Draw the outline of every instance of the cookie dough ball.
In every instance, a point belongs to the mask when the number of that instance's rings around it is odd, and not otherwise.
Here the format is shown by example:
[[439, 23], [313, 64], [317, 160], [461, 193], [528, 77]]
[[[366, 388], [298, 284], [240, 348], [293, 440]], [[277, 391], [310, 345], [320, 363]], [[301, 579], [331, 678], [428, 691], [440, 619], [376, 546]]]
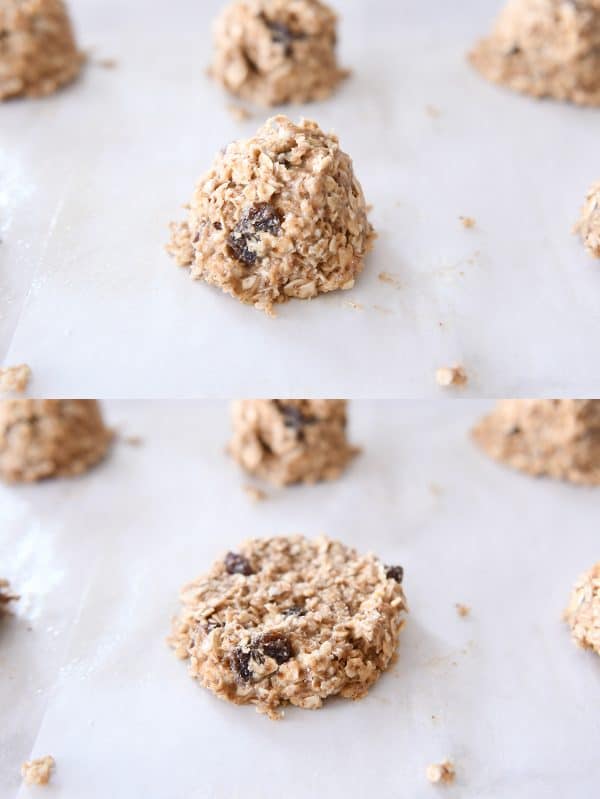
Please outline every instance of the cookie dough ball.
[[575, 227], [575, 232], [580, 235], [584, 243], [585, 248], [593, 257], [600, 258], [600, 182], [592, 187], [587, 196], [586, 202], [582, 210], [580, 219]]
[[583, 648], [590, 649], [600, 655], [600, 561], [591, 570], [582, 576], [573, 589], [568, 607], [565, 612], [564, 616], [571, 629], [574, 641]]
[[487, 79], [535, 97], [551, 97], [583, 105], [600, 106], [600, 0], [509, 0], [490, 37], [481, 41], [470, 55], [471, 62]]
[[232, 407], [234, 433], [229, 450], [234, 459], [250, 474], [263, 478], [277, 485], [298, 484], [337, 479], [359, 450], [348, 443], [346, 435], [346, 400], [241, 400], [235, 402]]
[[37, 97], [51, 94], [60, 87], [74, 80], [79, 73], [85, 56], [78, 51], [68, 14], [63, 0], [2, 0], [0, 7], [0, 100], [20, 96]]
[[494, 412], [483, 419], [473, 432], [475, 440], [489, 456], [501, 462], [535, 476], [549, 476], [581, 484], [600, 485], [600, 400], [505, 400], [500, 402]]
[[269, 120], [250, 140], [233, 142], [217, 156], [212, 169], [200, 180], [192, 200], [187, 221], [180, 225], [172, 224], [172, 240], [167, 249], [181, 265], [190, 267], [192, 278], [202, 279], [244, 302], [270, 313], [274, 304], [284, 302], [292, 298], [309, 299], [321, 293], [352, 288], [374, 239], [361, 186], [355, 176], [351, 159], [340, 149], [337, 137], [323, 133], [316, 123], [304, 120], [297, 126], [283, 115]]
[[338, 67], [336, 57], [336, 34], [337, 18], [330, 8], [317, 0], [239, 0], [227, 7], [216, 23], [214, 32], [215, 52], [212, 74], [227, 90], [235, 95], [263, 106], [271, 106], [286, 103], [301, 103], [327, 98], [348, 73]]
[[92, 400], [40, 400], [20, 399], [0, 402], [0, 477], [7, 482], [31, 482], [55, 476], [70, 476], [82, 473], [101, 460], [105, 456], [113, 435], [104, 425], [97, 402]]
[[181, 595], [183, 610], [175, 623], [170, 642], [179, 657], [190, 661], [190, 675], [221, 698], [240, 704], [255, 703], [257, 710], [277, 719], [280, 706], [289, 703], [305, 709], [319, 709], [326, 697], [337, 695], [353, 699], [362, 698], [388, 665], [396, 650], [407, 606], [402, 588], [403, 568], [385, 565], [372, 554], [363, 556], [344, 545], [323, 537], [312, 541], [299, 536], [251, 540], [215, 563], [208, 573], [183, 588]]

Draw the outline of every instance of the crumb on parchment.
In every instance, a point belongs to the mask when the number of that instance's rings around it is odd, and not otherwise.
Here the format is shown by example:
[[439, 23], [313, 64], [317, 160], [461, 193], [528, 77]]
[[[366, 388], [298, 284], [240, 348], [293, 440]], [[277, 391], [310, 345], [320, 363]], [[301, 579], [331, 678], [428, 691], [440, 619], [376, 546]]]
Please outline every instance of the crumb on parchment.
[[439, 386], [444, 388], [451, 387], [457, 387], [466, 385], [468, 381], [468, 377], [466, 371], [462, 365], [456, 365], [452, 367], [442, 367], [436, 370], [436, 381]]
[[243, 486], [243, 489], [246, 495], [254, 502], [258, 502], [266, 500], [268, 497], [267, 493], [255, 486], [248, 484]]
[[0, 368], [0, 392], [13, 392], [22, 393], [26, 391], [31, 375], [31, 368], [26, 364], [21, 364], [16, 366]]
[[26, 784], [31, 785], [44, 785], [48, 784], [52, 773], [55, 768], [55, 759], [48, 755], [40, 758], [25, 762], [21, 767], [21, 774]]
[[469, 229], [473, 229], [476, 225], [476, 221], [473, 217], [467, 216], [458, 216], [464, 228]]
[[4, 612], [8, 606], [10, 602], [18, 600], [20, 597], [16, 594], [12, 593], [10, 589], [10, 584], [8, 580], [0, 578], [0, 614]]
[[433, 784], [451, 784], [455, 778], [455, 767], [452, 761], [446, 758], [442, 763], [429, 765], [426, 772], [427, 779]]
[[472, 609], [468, 605], [460, 603], [456, 603], [455, 607], [457, 612], [460, 617], [464, 618], [470, 615]]

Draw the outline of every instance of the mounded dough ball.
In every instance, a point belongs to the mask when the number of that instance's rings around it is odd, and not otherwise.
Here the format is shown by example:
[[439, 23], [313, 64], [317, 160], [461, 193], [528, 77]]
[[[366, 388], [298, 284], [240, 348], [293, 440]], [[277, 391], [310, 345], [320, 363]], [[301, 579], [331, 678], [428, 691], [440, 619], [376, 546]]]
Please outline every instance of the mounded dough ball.
[[470, 54], [470, 61], [487, 79], [535, 97], [551, 97], [583, 105], [600, 106], [600, 0], [509, 0], [499, 18], [491, 35], [480, 42]]
[[327, 98], [348, 73], [338, 67], [336, 56], [336, 37], [337, 18], [331, 9], [317, 0], [240, 0], [228, 6], [216, 22], [214, 32], [215, 55], [211, 72], [215, 79], [233, 94], [263, 106], [271, 106], [286, 103], [301, 103]]
[[112, 432], [104, 426], [98, 403], [94, 400], [57, 400], [15, 399], [0, 402], [0, 477], [7, 482], [31, 482], [55, 476], [70, 476], [82, 473], [98, 462], [105, 456], [113, 436]]
[[351, 158], [341, 150], [336, 136], [323, 133], [315, 122], [304, 120], [296, 125], [283, 115], [267, 121], [252, 139], [233, 142], [217, 155], [213, 167], [200, 181], [193, 196], [186, 223], [172, 225], [172, 238], [167, 248], [181, 266], [189, 266], [193, 278], [202, 279], [246, 303], [271, 313], [273, 305], [293, 298], [308, 299], [332, 290], [352, 288], [374, 240], [373, 229], [367, 218], [367, 208], [361, 186], [355, 176]]
[[489, 456], [507, 465], [535, 476], [548, 476], [581, 484], [600, 485], [600, 400], [566, 400], [504, 400], [499, 402], [495, 410], [481, 421], [473, 432], [474, 439]]
[[575, 227], [575, 232], [581, 236], [586, 249], [593, 257], [600, 258], [600, 182], [597, 182], [589, 191], [578, 222]]
[[77, 48], [68, 13], [63, 0], [1, 0], [0, 5], [0, 100], [21, 96], [36, 97], [47, 95], [75, 79], [79, 73], [85, 57]]
[[581, 577], [573, 589], [568, 607], [565, 612], [564, 617], [571, 629], [574, 641], [582, 648], [594, 650], [600, 656], [600, 561], [592, 569]]
[[238, 400], [232, 405], [233, 436], [229, 449], [232, 456], [248, 473], [267, 480], [276, 485], [288, 485], [296, 483], [311, 483], [338, 478], [359, 450], [349, 444], [346, 433], [347, 421], [347, 404], [345, 400]]
[[170, 643], [178, 657], [189, 661], [189, 674], [221, 698], [237, 704], [251, 704], [274, 719], [281, 717], [281, 707], [290, 704], [306, 709], [319, 709], [326, 698], [336, 695], [355, 700], [364, 697], [394, 657], [407, 609], [402, 587], [403, 567], [386, 565], [372, 554], [362, 555], [341, 543], [322, 537], [312, 540], [297, 536], [248, 540], [235, 552], [230, 552], [218, 560], [207, 573], [183, 588], [181, 593], [182, 611], [174, 623]]

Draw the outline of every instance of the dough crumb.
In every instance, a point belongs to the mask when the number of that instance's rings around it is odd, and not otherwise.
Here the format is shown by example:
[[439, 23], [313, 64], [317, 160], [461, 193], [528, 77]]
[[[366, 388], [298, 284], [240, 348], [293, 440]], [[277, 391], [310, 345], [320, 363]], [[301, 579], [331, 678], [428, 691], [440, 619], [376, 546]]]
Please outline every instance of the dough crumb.
[[167, 249], [179, 265], [189, 267], [192, 278], [205, 281], [243, 302], [271, 314], [274, 305], [294, 298], [307, 300], [331, 291], [351, 289], [364, 266], [365, 257], [373, 245], [375, 234], [368, 220], [364, 195], [354, 173], [351, 159], [340, 149], [337, 137], [326, 134], [313, 122], [303, 119], [297, 126], [283, 115], [267, 121], [251, 139], [234, 141], [217, 155], [213, 167], [199, 182], [190, 206], [187, 221], [171, 226], [172, 236]]
[[301, 483], [312, 483], [337, 479], [360, 450], [349, 444], [346, 434], [347, 420], [347, 403], [343, 400], [291, 400], [241, 400], [234, 402], [232, 407], [233, 437], [229, 447], [230, 454], [245, 471], [279, 486]]
[[8, 580], [0, 578], [0, 613], [4, 612], [7, 608], [10, 603], [19, 599], [19, 595], [12, 593], [10, 589], [10, 584]]
[[51, 756], [47, 755], [38, 759], [27, 761], [21, 766], [21, 774], [26, 784], [31, 785], [45, 785], [49, 782], [51, 775], [55, 768], [55, 759]]
[[225, 8], [213, 27], [215, 55], [210, 73], [229, 93], [262, 106], [271, 106], [289, 103], [301, 103], [326, 99], [349, 73], [339, 68], [336, 56], [337, 30], [337, 17], [329, 7], [318, 0], [294, 0], [293, 4], [287, 0], [237, 0]]
[[105, 458], [114, 434], [104, 426], [98, 402], [91, 400], [66, 400], [9, 399], [0, 401], [0, 478], [10, 483], [21, 482], [32, 482], [52, 477], [80, 475]]
[[454, 782], [456, 774], [453, 762], [448, 759], [439, 764], [433, 764], [428, 766], [426, 773], [428, 781], [433, 784], [450, 784]]
[[116, 59], [112, 58], [103, 58], [101, 59], [97, 59], [94, 63], [100, 67], [104, 69], [110, 70], [118, 68], [118, 63]]
[[266, 500], [268, 497], [267, 493], [255, 486], [248, 484], [242, 487], [247, 496], [254, 502], [260, 502]]
[[13, 392], [22, 393], [26, 391], [31, 375], [31, 368], [26, 364], [22, 364], [17, 366], [4, 368], [0, 369], [0, 392], [6, 393]]
[[587, 196], [585, 205], [583, 206], [580, 218], [574, 228], [574, 232], [580, 235], [586, 249], [591, 256], [596, 258], [600, 258], [600, 181], [590, 189]]
[[248, 120], [252, 118], [252, 114], [246, 109], [238, 105], [234, 105], [232, 104], [227, 107], [230, 114], [233, 119], [237, 122], [243, 122]]
[[469, 56], [472, 64], [488, 80], [537, 98], [550, 97], [583, 105], [600, 106], [600, 6], [597, 0], [509, 0], [500, 15], [491, 35], [479, 42]]
[[379, 281], [390, 285], [396, 288], [400, 288], [401, 286], [400, 280], [398, 279], [392, 274], [388, 272], [380, 272], [378, 276]]
[[469, 229], [473, 229], [476, 225], [476, 221], [473, 217], [465, 216], [460, 216], [459, 218], [464, 228]]
[[350, 300], [349, 300], [345, 302], [346, 306], [354, 310], [364, 310], [364, 305], [360, 303]]
[[526, 400], [501, 400], [492, 413], [483, 418], [473, 431], [473, 439], [491, 458], [533, 476], [547, 476], [580, 484], [600, 485], [600, 400]]
[[440, 117], [441, 113], [440, 109], [435, 106], [431, 105], [427, 105], [425, 108], [426, 114], [430, 117], [435, 119]]
[[143, 445], [143, 438], [139, 436], [135, 435], [129, 435], [122, 438], [123, 442], [129, 446], [138, 447]]
[[459, 603], [456, 603], [455, 607], [459, 616], [464, 618], [470, 615], [472, 609], [467, 605]]
[[84, 54], [78, 51], [65, 3], [61, 0], [3, 0], [0, 9], [0, 100], [23, 96], [38, 97], [50, 94], [77, 78], [85, 59]]
[[463, 366], [459, 365], [456, 365], [452, 367], [442, 367], [436, 370], [436, 381], [439, 386], [444, 388], [451, 387], [460, 387], [466, 385], [468, 381], [468, 376]]
[[593, 568], [579, 579], [572, 592], [569, 604], [564, 614], [564, 618], [571, 629], [573, 640], [581, 648], [590, 649], [600, 655], [600, 561]]
[[279, 719], [286, 704], [316, 711], [328, 697], [339, 696], [354, 700], [362, 698], [388, 667], [397, 648], [407, 609], [402, 583], [403, 567], [386, 565], [372, 554], [363, 555], [339, 542], [323, 537], [312, 540], [297, 535], [246, 541], [238, 549], [219, 558], [207, 573], [181, 589], [182, 609], [168, 640], [178, 658], [189, 660], [189, 675], [221, 698], [240, 705], [253, 704], [272, 719]]

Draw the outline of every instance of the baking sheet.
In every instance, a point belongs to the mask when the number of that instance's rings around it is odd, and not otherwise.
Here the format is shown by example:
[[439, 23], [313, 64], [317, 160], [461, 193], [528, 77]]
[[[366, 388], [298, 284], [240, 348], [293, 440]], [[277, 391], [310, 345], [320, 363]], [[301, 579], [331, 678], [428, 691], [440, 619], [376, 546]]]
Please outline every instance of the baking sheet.
[[[7, 103], [0, 106], [0, 151], [7, 218], [2, 249], [0, 349], [6, 363], [29, 362], [35, 372], [31, 390], [39, 395], [158, 397], [261, 395], [418, 397], [439, 395], [433, 376], [437, 367], [463, 361], [471, 377], [469, 396], [590, 396], [600, 388], [593, 368], [600, 325], [600, 271], [570, 232], [589, 185], [600, 175], [600, 112], [553, 103], [537, 103], [489, 85], [467, 66], [465, 52], [490, 26], [501, 0], [463, 0], [449, 7], [443, 0], [403, 3], [390, 0], [335, 2], [341, 13], [341, 59], [355, 74], [331, 101], [290, 110], [292, 117], [313, 116], [326, 129], [338, 132], [364, 187], [380, 239], [355, 290], [284, 306], [276, 322], [189, 277], [163, 252], [170, 220], [180, 218], [196, 182], [224, 142], [252, 134], [266, 114], [239, 125], [226, 110], [230, 101], [204, 74], [210, 58], [210, 21], [223, 4], [217, 0], [180, 0], [167, 8], [137, 0], [82, 0], [72, 5], [82, 45], [94, 48], [94, 57], [116, 58], [117, 68], [105, 71], [93, 62], [77, 85], [43, 101]], [[477, 228], [465, 231], [457, 217], [474, 216]], [[380, 272], [393, 273], [398, 287], [379, 281]]]
[[[350, 433], [365, 451], [340, 482], [319, 486], [269, 492], [269, 499], [254, 506], [240, 488], [247, 481], [222, 451], [230, 427], [223, 403], [107, 403], [107, 418], [144, 438], [139, 449], [119, 445], [105, 467], [74, 483], [47, 484], [42, 491], [69, 491], [63, 537], [45, 541], [55, 563], [80, 561], [84, 576], [82, 609], [70, 590], [62, 614], [78, 618], [32, 754], [53, 754], [58, 766], [47, 794], [62, 799], [162, 796], [185, 799], [253, 799], [386, 796], [428, 797], [432, 791], [424, 776], [426, 765], [449, 756], [456, 760], [458, 780], [447, 796], [483, 799], [592, 799], [600, 776], [598, 759], [600, 680], [597, 657], [574, 648], [559, 617], [576, 576], [597, 561], [599, 492], [525, 477], [488, 461], [472, 446], [465, 433], [487, 406], [483, 403], [353, 402]], [[193, 681], [165, 644], [180, 585], [203, 571], [217, 555], [248, 536], [287, 533], [328, 534], [405, 566], [410, 613], [396, 664], [361, 702], [332, 701], [315, 713], [290, 708], [282, 722], [272, 722], [249, 707], [234, 707], [215, 698]], [[56, 527], [57, 503], [32, 509], [41, 534]], [[2, 499], [7, 508], [30, 504], [37, 495], [16, 490]], [[5, 796], [34, 797], [35, 789], [9, 790], [5, 775]], [[472, 606], [471, 616], [462, 620], [454, 609], [457, 601]], [[23, 524], [23, 547], [31, 540], [30, 526]]]

